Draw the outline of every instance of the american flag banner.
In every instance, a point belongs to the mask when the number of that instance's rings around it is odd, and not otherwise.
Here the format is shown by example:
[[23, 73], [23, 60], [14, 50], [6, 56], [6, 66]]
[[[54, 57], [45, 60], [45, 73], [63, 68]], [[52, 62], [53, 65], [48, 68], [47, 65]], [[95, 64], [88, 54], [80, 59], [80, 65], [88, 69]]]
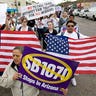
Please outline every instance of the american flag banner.
[[15, 46], [28, 46], [34, 48], [38, 50], [41, 50], [41, 46], [39, 41], [35, 33], [36, 32], [30, 31], [1, 31], [1, 35], [0, 39], [1, 37], [0, 46], [0, 72], [4, 71], [5, 68], [12, 59], [12, 51]]
[[46, 48], [47, 53], [49, 53], [53, 55], [67, 59], [73, 60], [79, 62], [80, 62], [79, 66], [76, 71], [76, 73], [83, 74], [96, 74], [96, 37], [92, 37], [81, 39], [74, 39], [63, 36], [58, 36], [51, 35], [47, 36], [46, 43], [47, 41], [47, 50]]

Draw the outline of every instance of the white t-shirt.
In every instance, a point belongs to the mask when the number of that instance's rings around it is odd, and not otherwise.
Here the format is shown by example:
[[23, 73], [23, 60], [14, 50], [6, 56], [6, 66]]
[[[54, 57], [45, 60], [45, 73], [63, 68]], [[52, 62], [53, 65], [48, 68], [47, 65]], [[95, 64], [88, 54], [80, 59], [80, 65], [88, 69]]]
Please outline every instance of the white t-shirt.
[[[67, 30], [64, 32], [64, 36], [69, 37], [75, 39], [79, 39], [77, 34], [74, 30], [72, 33], [68, 33]], [[80, 38], [87, 38], [89, 37], [80, 33], [79, 34]], [[61, 35], [61, 33], [57, 34], [60, 35]]]

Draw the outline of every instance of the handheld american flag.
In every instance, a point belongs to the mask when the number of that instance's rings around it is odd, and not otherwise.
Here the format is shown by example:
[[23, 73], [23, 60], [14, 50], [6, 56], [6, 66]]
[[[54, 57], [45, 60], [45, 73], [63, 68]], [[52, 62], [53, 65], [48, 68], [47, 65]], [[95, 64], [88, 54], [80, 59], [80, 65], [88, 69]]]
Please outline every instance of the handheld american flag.
[[1, 31], [1, 36], [0, 51], [0, 72], [4, 71], [5, 67], [7, 66], [10, 61], [11, 59], [12, 61], [12, 51], [15, 46], [27, 46], [37, 49], [39, 49], [40, 51], [41, 47], [39, 41], [36, 36], [35, 33], [36, 32], [30, 31], [31, 32], [27, 31]]
[[91, 37], [83, 39], [74, 39], [63, 36], [59, 36], [49, 35], [47, 38], [46, 43], [47, 41], [47, 47], [46, 51], [51, 54], [64, 58], [73, 60], [79, 62], [80, 62], [79, 66], [76, 71], [76, 73], [83, 74], [96, 74], [96, 37]]

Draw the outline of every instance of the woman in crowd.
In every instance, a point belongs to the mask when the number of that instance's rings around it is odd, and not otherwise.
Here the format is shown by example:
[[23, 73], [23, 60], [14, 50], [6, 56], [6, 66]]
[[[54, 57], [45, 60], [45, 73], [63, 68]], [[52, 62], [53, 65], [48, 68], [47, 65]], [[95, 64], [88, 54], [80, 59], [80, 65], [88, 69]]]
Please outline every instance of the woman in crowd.
[[48, 29], [43, 33], [42, 38], [43, 39], [42, 42], [43, 44], [42, 45], [44, 50], [46, 50], [46, 46], [47, 46], [45, 39], [45, 37], [49, 34], [53, 35], [57, 35], [58, 32], [54, 29], [54, 25], [52, 21], [48, 21], [47, 23], [48, 25]]
[[27, 25], [28, 21], [26, 17], [22, 17], [21, 20], [21, 25], [18, 29], [18, 31], [32, 31], [32, 28]]

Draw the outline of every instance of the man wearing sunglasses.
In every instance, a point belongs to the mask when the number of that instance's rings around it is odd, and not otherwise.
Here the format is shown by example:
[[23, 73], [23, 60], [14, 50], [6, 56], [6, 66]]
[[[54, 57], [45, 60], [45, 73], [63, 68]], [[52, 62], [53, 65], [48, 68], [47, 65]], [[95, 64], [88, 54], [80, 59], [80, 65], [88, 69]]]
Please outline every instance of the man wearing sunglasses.
[[[73, 38], [73, 39], [87, 38], [88, 36], [86, 36], [82, 34], [80, 32], [79, 33], [75, 31], [75, 28], [74, 28], [76, 26], [76, 22], [72, 20], [67, 21], [67, 23], [66, 23], [66, 31], [65, 32], [63, 32], [63, 34], [61, 33], [61, 35], [69, 37], [69, 38]], [[71, 81], [73, 86], [76, 86], [77, 84], [76, 80], [74, 76], [72, 77]], [[78, 37], [80, 37], [78, 38]], [[60, 35], [60, 34], [59, 34]], [[79, 36], [78, 36], [79, 35]]]
[[74, 28], [76, 24], [77, 23], [71, 20], [69, 20], [68, 22], [67, 20], [66, 27], [67, 30], [62, 34], [65, 36], [75, 39], [86, 38], [88, 36], [82, 35], [84, 34], [79, 33], [79, 38], [78, 38], [78, 34], [74, 29]]

